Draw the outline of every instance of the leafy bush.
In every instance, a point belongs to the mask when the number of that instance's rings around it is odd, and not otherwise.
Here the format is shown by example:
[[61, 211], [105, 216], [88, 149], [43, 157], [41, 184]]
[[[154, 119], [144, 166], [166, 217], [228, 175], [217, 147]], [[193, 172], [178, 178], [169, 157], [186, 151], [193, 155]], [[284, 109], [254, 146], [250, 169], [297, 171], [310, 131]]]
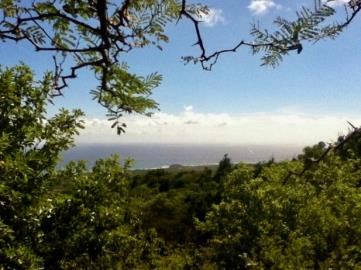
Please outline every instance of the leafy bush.
[[254, 167], [245, 165], [239, 166], [228, 178], [225, 185], [224, 200], [213, 208], [207, 215], [205, 222], [198, 222], [199, 229], [209, 233], [211, 237], [209, 244], [213, 251], [211, 258], [221, 269], [355, 269], [361, 268], [361, 253], [359, 248], [361, 244], [361, 209], [360, 172], [361, 159], [354, 159], [342, 160], [339, 155], [332, 154], [313, 169], [300, 176], [293, 175], [285, 182], [287, 172], [301, 170], [303, 166], [303, 161], [284, 162], [265, 167], [258, 177], [254, 177]]
[[13, 68], [0, 70], [0, 111], [1, 115], [0, 136], [0, 253], [1, 269], [99, 269], [132, 268], [151, 259], [158, 243], [153, 230], [143, 231], [139, 229], [137, 216], [127, 216], [128, 163], [122, 168], [117, 157], [98, 161], [91, 171], [87, 170], [84, 162], [72, 163], [62, 170], [55, 169], [61, 153], [73, 144], [73, 137], [82, 126], [80, 118], [83, 114], [78, 110], [71, 112], [62, 109], [54, 118], [46, 119], [46, 104], [51, 101], [50, 96], [53, 82], [51, 74], [46, 74], [41, 82], [36, 82], [34, 75], [27, 66], [21, 65]]

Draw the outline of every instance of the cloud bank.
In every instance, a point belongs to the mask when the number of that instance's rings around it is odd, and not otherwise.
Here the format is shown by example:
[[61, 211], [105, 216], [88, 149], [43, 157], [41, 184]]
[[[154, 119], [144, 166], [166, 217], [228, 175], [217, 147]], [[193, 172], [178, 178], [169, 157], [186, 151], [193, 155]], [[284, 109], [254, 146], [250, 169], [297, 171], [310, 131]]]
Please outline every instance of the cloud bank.
[[131, 116], [123, 118], [128, 126], [126, 134], [119, 136], [115, 135], [115, 130], [110, 128], [111, 123], [103, 119], [85, 119], [85, 125], [86, 127], [76, 139], [76, 143], [195, 143], [252, 144], [283, 144], [306, 145], [314, 144], [321, 140], [329, 142], [336, 140], [338, 135], [347, 133], [348, 127], [347, 120], [357, 125], [361, 125], [361, 119], [329, 116], [312, 116], [295, 113], [254, 113], [237, 115], [233, 115], [225, 113], [198, 113], [193, 110], [192, 106], [187, 106], [182, 113], [178, 114], [162, 113], [157, 113], [151, 118], [139, 116]]

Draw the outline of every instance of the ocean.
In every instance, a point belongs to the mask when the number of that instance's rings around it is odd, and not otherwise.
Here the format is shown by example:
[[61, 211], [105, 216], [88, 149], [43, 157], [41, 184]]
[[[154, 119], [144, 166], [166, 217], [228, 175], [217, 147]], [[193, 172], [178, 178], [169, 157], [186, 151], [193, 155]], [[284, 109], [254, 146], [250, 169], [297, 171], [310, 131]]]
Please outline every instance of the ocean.
[[112, 154], [119, 154], [122, 160], [130, 158], [135, 160], [133, 169], [167, 168], [171, 165], [176, 164], [187, 166], [208, 165], [217, 164], [223, 158], [224, 154], [228, 154], [233, 163], [243, 162], [248, 163], [255, 163], [273, 158], [278, 161], [287, 159], [291, 159], [301, 153], [302, 147], [298, 146], [262, 145], [219, 145], [177, 144], [85, 144], [79, 145], [63, 153], [62, 162], [60, 166], [63, 166], [72, 160], [86, 160], [89, 166], [93, 165], [97, 159], [104, 158]]

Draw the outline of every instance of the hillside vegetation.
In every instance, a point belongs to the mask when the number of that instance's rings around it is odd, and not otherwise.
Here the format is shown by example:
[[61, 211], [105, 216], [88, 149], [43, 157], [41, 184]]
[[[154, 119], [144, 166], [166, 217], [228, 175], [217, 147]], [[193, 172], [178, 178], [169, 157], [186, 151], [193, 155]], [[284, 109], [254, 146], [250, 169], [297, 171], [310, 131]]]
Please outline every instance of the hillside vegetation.
[[90, 171], [84, 162], [72, 162], [62, 169], [57, 169], [60, 153], [72, 146], [74, 136], [82, 125], [81, 112], [62, 110], [51, 119], [46, 117], [46, 105], [49, 101], [51, 77], [48, 73], [39, 83], [28, 67], [22, 65], [14, 68], [0, 69], [0, 177], [0, 269], [361, 269], [361, 136], [357, 129], [350, 136], [342, 137], [328, 150], [326, 144], [322, 143], [304, 149], [304, 153], [294, 160], [279, 162], [270, 161], [254, 165], [240, 164], [233, 165], [228, 157], [224, 156], [216, 170], [177, 171], [153, 170], [141, 173], [130, 173], [130, 162], [121, 167], [118, 157], [114, 156], [98, 161]]

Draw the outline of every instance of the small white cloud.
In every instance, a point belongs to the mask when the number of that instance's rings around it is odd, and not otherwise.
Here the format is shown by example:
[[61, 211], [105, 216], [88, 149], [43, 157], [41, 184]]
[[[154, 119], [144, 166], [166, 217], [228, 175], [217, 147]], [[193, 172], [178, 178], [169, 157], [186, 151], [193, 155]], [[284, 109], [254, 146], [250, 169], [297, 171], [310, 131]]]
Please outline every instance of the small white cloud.
[[350, 0], [324, 0], [323, 2], [328, 4], [328, 5], [332, 7], [336, 7], [339, 6], [344, 5], [350, 2]]
[[250, 5], [249, 3], [248, 7], [254, 14], [258, 14], [259, 15], [267, 13], [270, 9], [281, 9], [281, 5], [275, 3], [275, 1], [271, 0], [251, 0]]
[[208, 27], [212, 27], [220, 23], [225, 23], [225, 19], [224, 17], [223, 10], [219, 9], [211, 8], [210, 7], [207, 14], [203, 13], [204, 14], [200, 15], [198, 19], [203, 22], [204, 25]]
[[189, 105], [190, 106], [185, 106], [184, 108], [185, 112], [192, 112], [193, 110], [193, 106]]

